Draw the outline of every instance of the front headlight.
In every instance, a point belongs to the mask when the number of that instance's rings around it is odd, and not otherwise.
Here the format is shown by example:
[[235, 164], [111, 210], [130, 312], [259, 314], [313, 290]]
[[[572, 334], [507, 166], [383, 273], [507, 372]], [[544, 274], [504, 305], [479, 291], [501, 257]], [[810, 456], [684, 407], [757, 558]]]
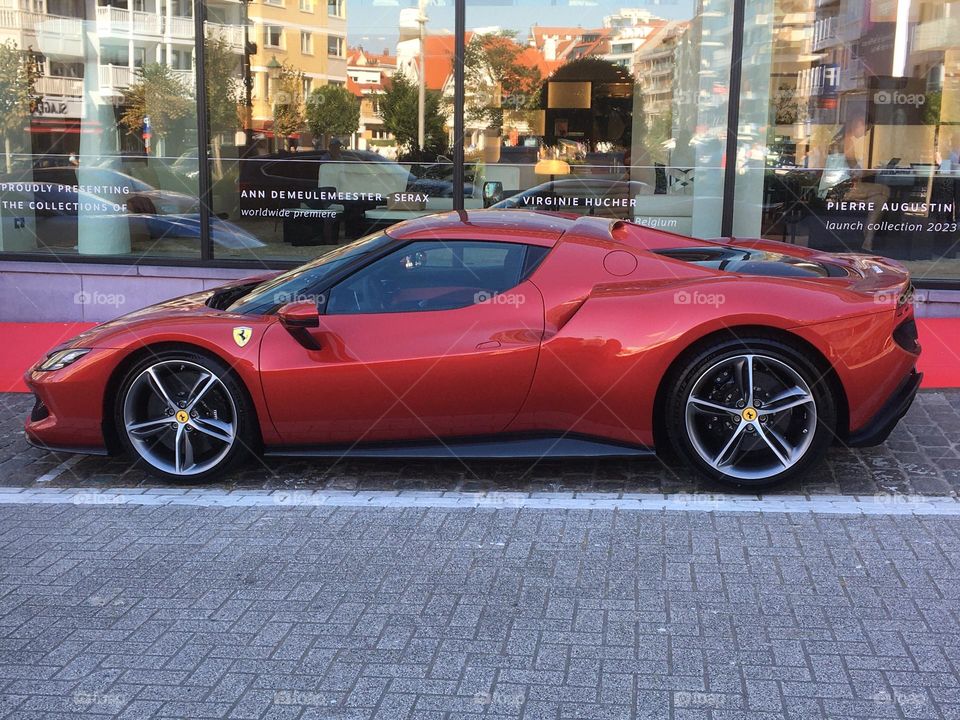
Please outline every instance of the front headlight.
[[53, 371], [61, 369], [69, 365], [90, 352], [90, 349], [69, 349], [55, 352], [49, 355], [40, 366], [38, 370], [45, 371]]

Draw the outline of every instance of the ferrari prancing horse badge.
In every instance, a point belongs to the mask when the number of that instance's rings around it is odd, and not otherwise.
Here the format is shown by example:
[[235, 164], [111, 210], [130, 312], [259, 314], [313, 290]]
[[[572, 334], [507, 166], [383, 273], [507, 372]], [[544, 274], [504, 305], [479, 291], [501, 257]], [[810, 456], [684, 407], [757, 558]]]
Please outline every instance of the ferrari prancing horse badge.
[[252, 328], [242, 326], [233, 328], [233, 339], [239, 347], [243, 347], [248, 343], [252, 336]]

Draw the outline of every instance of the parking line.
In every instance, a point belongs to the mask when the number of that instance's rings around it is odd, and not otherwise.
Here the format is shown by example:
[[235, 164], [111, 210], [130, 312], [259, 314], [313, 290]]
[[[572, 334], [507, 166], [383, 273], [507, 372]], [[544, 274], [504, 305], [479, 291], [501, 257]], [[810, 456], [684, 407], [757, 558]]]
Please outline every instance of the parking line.
[[47, 483], [55, 479], [68, 470], [83, 460], [85, 456], [81, 455], [73, 455], [63, 462], [46, 473], [36, 479], [36, 483]]

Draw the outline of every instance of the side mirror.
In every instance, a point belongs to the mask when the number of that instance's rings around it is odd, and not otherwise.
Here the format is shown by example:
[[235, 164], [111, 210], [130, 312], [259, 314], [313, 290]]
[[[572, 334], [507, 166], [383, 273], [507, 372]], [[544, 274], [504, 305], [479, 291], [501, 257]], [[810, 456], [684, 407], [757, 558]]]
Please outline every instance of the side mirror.
[[309, 300], [303, 300], [289, 303], [281, 307], [278, 311], [278, 317], [281, 324], [288, 330], [293, 330], [319, 327], [319, 311], [316, 303]]
[[484, 207], [489, 207], [503, 199], [503, 184], [499, 181], [488, 181], [483, 184], [482, 194]]

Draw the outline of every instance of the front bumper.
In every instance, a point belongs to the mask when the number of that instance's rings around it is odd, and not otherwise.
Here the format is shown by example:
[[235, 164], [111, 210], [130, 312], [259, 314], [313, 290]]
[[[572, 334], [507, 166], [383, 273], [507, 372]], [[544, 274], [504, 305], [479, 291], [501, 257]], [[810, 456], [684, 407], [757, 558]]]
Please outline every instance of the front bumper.
[[33, 392], [36, 402], [24, 426], [27, 441], [37, 447], [50, 450], [102, 454], [108, 450], [103, 431], [104, 387], [114, 360], [114, 350], [94, 350], [75, 363], [60, 370], [52, 371], [39, 371], [36, 366], [27, 371], [23, 379], [29, 390]]
[[849, 447], [869, 447], [879, 445], [885, 441], [901, 418], [906, 414], [912, 404], [920, 386], [923, 375], [913, 369], [908, 376], [904, 379], [879, 410], [862, 428], [850, 434], [845, 443]]

